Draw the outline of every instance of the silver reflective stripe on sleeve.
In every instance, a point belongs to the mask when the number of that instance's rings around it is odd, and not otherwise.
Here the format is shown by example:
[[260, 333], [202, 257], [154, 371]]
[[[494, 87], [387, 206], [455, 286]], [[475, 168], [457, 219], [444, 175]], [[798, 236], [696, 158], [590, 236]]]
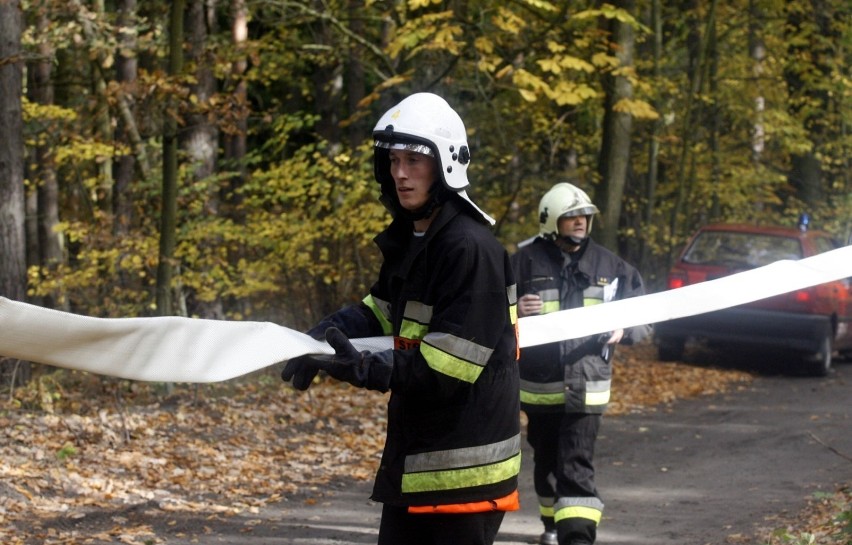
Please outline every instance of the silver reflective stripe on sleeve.
[[433, 307], [417, 301], [409, 300], [406, 304], [404, 311], [403, 319], [400, 330], [400, 336], [409, 339], [423, 339], [428, 332], [433, 313]]
[[419, 349], [431, 369], [455, 378], [469, 382], [475, 382], [490, 359], [494, 350], [451, 334], [450, 333], [427, 333]]
[[513, 305], [517, 303], [517, 284], [512, 284], [506, 288], [507, 294], [507, 298], [510, 305]]

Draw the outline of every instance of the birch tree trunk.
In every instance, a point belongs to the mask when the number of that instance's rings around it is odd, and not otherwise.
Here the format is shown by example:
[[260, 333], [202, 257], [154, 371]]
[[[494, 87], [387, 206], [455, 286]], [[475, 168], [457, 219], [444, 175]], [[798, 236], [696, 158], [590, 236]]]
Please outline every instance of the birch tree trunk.
[[[187, 11], [185, 25], [185, 34], [189, 45], [188, 59], [195, 76], [195, 83], [190, 85], [190, 93], [197, 99], [192, 101], [193, 109], [186, 117], [187, 123], [181, 139], [181, 148], [191, 166], [189, 183], [207, 183], [215, 173], [218, 147], [218, 131], [213, 121], [215, 108], [209, 108], [211, 99], [216, 91], [216, 79], [212, 69], [216, 62], [208, 48], [209, 37], [216, 32], [216, 0], [190, 0]], [[210, 301], [197, 300], [190, 294], [185, 294], [193, 311], [189, 313], [208, 319], [220, 319], [225, 318], [220, 298]], [[212, 217], [219, 214], [219, 200], [218, 185], [211, 185], [207, 191], [207, 195], [204, 205], [205, 214]], [[207, 246], [214, 245], [216, 241], [208, 241]]]

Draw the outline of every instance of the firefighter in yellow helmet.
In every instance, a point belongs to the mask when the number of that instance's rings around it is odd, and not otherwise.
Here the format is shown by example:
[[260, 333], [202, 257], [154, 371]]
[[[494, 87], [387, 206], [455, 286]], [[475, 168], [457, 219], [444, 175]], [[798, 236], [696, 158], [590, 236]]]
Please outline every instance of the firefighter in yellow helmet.
[[[420, 92], [405, 99], [382, 116], [373, 131], [375, 177], [381, 188], [381, 199], [394, 217], [387, 229], [375, 238], [384, 258], [379, 277], [361, 303], [349, 306], [325, 318], [308, 333], [327, 340], [337, 353], [332, 356], [303, 356], [289, 361], [281, 376], [299, 389], [307, 389], [319, 370], [356, 386], [390, 393], [386, 442], [371, 498], [384, 504], [378, 544], [492, 544], [506, 511], [518, 509], [517, 478], [520, 467], [520, 416], [516, 332], [516, 289], [508, 255], [489, 230], [493, 220], [469, 198], [466, 170], [471, 159], [464, 124], [456, 112], [440, 96]], [[348, 338], [393, 335], [396, 348], [377, 353], [357, 352]]]
[[[528, 441], [534, 452], [534, 482], [545, 530], [540, 539], [541, 545], [589, 545], [594, 543], [604, 505], [595, 486], [594, 449], [602, 415], [610, 398], [613, 346], [617, 343], [634, 343], [650, 333], [647, 325], [600, 335], [525, 348], [521, 352], [520, 364], [521, 386], [521, 405], [528, 417]], [[539, 208], [540, 236], [522, 245], [512, 257], [519, 293], [518, 312], [521, 317], [592, 305], [644, 294], [643, 280], [637, 270], [589, 238], [594, 217], [599, 211], [585, 192], [570, 183], [557, 183], [542, 197]]]

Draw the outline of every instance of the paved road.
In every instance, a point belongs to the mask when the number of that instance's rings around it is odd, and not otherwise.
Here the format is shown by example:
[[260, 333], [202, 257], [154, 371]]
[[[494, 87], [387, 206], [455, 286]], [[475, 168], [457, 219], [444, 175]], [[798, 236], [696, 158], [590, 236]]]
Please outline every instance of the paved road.
[[[815, 491], [833, 491], [835, 483], [852, 483], [852, 364], [840, 364], [832, 375], [823, 379], [777, 376], [760, 377], [744, 391], [677, 402], [672, 407], [645, 414], [604, 418], [597, 459], [599, 486], [607, 506], [599, 533], [598, 545], [722, 545], [736, 540], [737, 535], [750, 536], [760, 528], [779, 528], [778, 515], [798, 513]], [[381, 507], [368, 501], [369, 485], [360, 483], [324, 490], [314, 505], [294, 500], [259, 513], [264, 521], [247, 534], [239, 528], [248, 521], [233, 520], [234, 534], [212, 537], [205, 543], [237, 543], [248, 545], [375, 543]], [[541, 530], [531, 480], [531, 464], [524, 463], [521, 485], [523, 510], [507, 515], [497, 540], [500, 545], [534, 544]], [[527, 463], [533, 457], [526, 451]]]

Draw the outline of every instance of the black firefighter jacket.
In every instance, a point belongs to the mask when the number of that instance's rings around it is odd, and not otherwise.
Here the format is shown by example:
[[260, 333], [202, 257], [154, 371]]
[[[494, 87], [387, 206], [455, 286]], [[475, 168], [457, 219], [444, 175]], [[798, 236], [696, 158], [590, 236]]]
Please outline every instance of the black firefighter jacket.
[[423, 237], [413, 237], [411, 223], [397, 219], [375, 239], [385, 258], [377, 281], [361, 303], [342, 309], [313, 328], [312, 335], [334, 324], [351, 338], [393, 334], [395, 342], [386, 443], [374, 487], [373, 500], [389, 504], [423, 506], [489, 501], [515, 492], [520, 465], [519, 384], [517, 359], [516, 289], [508, 254], [486, 227], [469, 215], [465, 204], [453, 198], [445, 204]]
[[[584, 240], [579, 259], [573, 261], [551, 241], [538, 237], [533, 242], [520, 248], [512, 257], [520, 297], [527, 294], [538, 294], [543, 300], [542, 314], [597, 304], [644, 294], [643, 280], [636, 269], [608, 250], [589, 239]], [[528, 412], [557, 412], [603, 414], [610, 399], [612, 349], [605, 353], [601, 335], [596, 335], [521, 349], [520, 365], [522, 409]], [[644, 338], [650, 331], [649, 325], [626, 329], [621, 344], [632, 344]], [[570, 332], [570, 323], [565, 330]]]

